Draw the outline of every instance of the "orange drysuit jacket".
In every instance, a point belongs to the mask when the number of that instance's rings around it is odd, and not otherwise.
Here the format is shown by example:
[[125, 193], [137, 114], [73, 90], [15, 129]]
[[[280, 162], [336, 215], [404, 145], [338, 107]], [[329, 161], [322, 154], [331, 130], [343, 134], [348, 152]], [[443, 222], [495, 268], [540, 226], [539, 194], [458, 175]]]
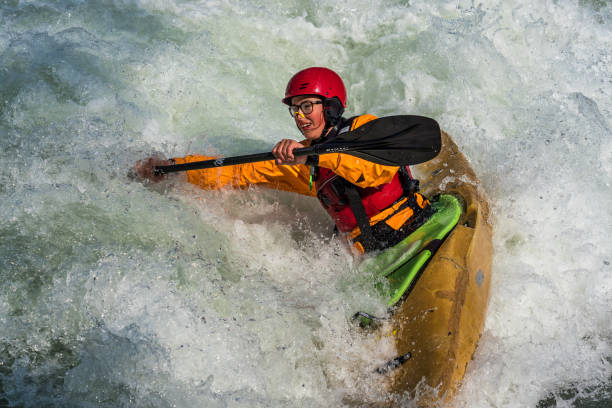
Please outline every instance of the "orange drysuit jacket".
[[[205, 189], [218, 189], [223, 187], [246, 188], [252, 185], [258, 185], [316, 197], [316, 189], [310, 189], [309, 182], [309, 166], [300, 164], [294, 165], [277, 165], [274, 160], [267, 161], [207, 169], [187, 171], [188, 181]], [[375, 187], [390, 182], [400, 167], [386, 166], [374, 163], [344, 153], [328, 153], [320, 156], [318, 166], [327, 168], [352, 183], [360, 187]], [[183, 158], [172, 159], [178, 164], [207, 160], [215, 158], [201, 155], [189, 155]], [[376, 118], [372, 115], [361, 115], [354, 120], [351, 129], [352, 130]], [[310, 142], [306, 140], [301, 142], [304, 146], [308, 146]]]

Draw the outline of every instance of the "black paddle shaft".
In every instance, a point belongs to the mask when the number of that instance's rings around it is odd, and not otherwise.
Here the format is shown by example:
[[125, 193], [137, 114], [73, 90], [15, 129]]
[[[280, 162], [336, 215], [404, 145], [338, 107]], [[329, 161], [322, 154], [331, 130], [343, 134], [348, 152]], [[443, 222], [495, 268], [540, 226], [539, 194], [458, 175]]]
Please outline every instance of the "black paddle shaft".
[[[328, 142], [309, 147], [299, 148], [293, 151], [294, 156], [313, 155], [318, 155], [330, 153], [346, 153], [378, 164], [394, 166], [412, 165], [424, 162], [433, 158], [439, 153], [441, 146], [441, 135], [439, 126], [435, 120], [420, 116], [403, 115], [385, 117], [371, 121], [350, 132], [342, 133]], [[267, 152], [180, 164], [164, 166], [156, 166], [154, 170], [156, 174], [211, 168], [271, 160], [276, 158], [271, 152]]]

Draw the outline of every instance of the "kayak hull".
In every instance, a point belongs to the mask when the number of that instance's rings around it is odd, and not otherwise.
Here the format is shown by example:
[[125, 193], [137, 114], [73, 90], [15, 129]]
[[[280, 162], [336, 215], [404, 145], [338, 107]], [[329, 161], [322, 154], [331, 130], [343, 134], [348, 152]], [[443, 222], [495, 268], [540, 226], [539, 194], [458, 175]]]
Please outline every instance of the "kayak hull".
[[458, 390], [483, 329], [490, 293], [492, 254], [492, 228], [488, 220], [489, 210], [486, 198], [479, 186], [479, 182], [469, 163], [448, 135], [443, 132], [443, 149], [435, 159], [414, 167], [415, 176], [421, 180], [423, 193], [430, 197], [440, 194], [449, 194], [458, 198], [464, 210], [459, 222], [434, 255], [412, 288], [396, 306], [391, 317], [387, 335], [394, 335], [398, 356], [411, 355], [408, 360], [389, 374], [389, 390], [397, 394], [408, 393], [422, 405], [426, 406], [450, 400]]

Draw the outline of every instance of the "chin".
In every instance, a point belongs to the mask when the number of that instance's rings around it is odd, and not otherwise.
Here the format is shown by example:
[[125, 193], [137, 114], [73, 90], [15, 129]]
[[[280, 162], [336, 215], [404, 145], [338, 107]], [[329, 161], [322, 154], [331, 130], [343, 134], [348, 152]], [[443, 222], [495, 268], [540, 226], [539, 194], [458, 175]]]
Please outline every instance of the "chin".
[[312, 140], [318, 139], [321, 135], [322, 131], [317, 129], [318, 130], [311, 130], [303, 132], [302, 131], [303, 136], [307, 139]]

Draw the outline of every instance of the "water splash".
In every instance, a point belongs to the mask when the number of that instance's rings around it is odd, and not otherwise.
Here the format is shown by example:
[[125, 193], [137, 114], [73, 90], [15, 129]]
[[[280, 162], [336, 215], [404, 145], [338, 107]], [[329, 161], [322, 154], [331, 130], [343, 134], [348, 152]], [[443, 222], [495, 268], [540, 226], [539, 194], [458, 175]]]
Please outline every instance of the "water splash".
[[356, 310], [384, 311], [384, 302], [352, 273], [350, 257], [333, 236], [326, 216], [315, 201], [276, 192], [202, 192], [180, 183], [151, 188], [130, 181], [125, 174], [134, 161], [155, 151], [170, 156], [196, 152], [236, 154], [267, 150], [280, 138], [297, 133], [279, 101], [287, 79], [298, 69], [315, 64], [337, 68], [348, 84], [349, 113], [393, 114], [402, 112], [434, 116], [465, 151], [491, 198], [495, 217], [495, 279], [487, 326], [456, 405], [463, 406], [570, 406], [590, 402], [604, 406], [610, 399], [611, 362], [610, 301], [610, 181], [612, 173], [610, 52], [612, 11], [604, 2], [420, 2], [383, 1], [342, 4], [327, 1], [250, 3], [236, 0], [220, 2], [6, 2], [1, 6], [0, 65], [0, 216], [0, 405], [47, 406], [343, 406], [355, 401], [383, 401], [387, 398], [373, 369], [393, 355], [392, 345], [354, 331], [347, 318]]

